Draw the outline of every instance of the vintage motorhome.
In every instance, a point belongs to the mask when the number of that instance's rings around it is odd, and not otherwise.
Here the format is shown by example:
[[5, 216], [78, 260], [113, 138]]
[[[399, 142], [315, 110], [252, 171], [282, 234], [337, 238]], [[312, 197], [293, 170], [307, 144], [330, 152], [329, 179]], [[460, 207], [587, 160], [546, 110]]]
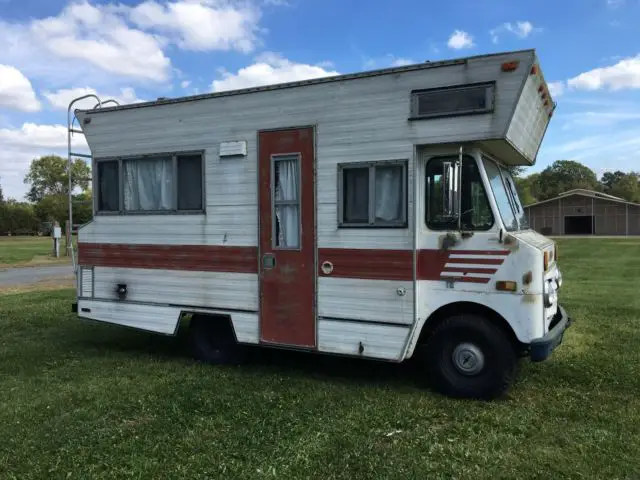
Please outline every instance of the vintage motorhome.
[[98, 105], [93, 109], [74, 112], [93, 155], [94, 220], [78, 229], [77, 302], [74, 306], [80, 317], [175, 336], [183, 317], [189, 314], [195, 355], [208, 362], [238, 361], [243, 343], [400, 362], [417, 356], [432, 384], [447, 394], [491, 398], [505, 391], [513, 377], [518, 357], [528, 356], [535, 361], [546, 359], [560, 342], [570, 320], [558, 303], [557, 291], [562, 282], [554, 242], [529, 229], [508, 166], [533, 165], [555, 106], [534, 51], [527, 50], [420, 64], [261, 87], [119, 106]]

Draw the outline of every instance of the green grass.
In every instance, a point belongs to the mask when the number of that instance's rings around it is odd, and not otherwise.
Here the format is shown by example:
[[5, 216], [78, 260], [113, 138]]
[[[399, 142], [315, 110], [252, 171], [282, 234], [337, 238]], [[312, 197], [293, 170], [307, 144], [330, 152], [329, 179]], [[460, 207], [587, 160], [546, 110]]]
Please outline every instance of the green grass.
[[50, 264], [60, 262], [70, 262], [70, 257], [65, 257], [65, 242], [63, 238], [61, 241], [59, 259], [54, 258], [52, 254], [53, 248], [53, 242], [51, 237], [47, 236], [4, 236], [0, 238], [0, 267]]
[[561, 299], [576, 320], [564, 342], [549, 361], [540, 364], [522, 363], [517, 382], [505, 399], [488, 403], [447, 399], [419, 386], [409, 366], [261, 350], [255, 351], [248, 366], [229, 368], [205, 366], [190, 361], [184, 338], [161, 337], [110, 326], [81, 323], [69, 312], [73, 294], [70, 290], [3, 296], [0, 304], [0, 478], [288, 478], [399, 478], [432, 479], [557, 478], [638, 479], [640, 470], [640, 242], [629, 240], [562, 240], [559, 259], [566, 279]]

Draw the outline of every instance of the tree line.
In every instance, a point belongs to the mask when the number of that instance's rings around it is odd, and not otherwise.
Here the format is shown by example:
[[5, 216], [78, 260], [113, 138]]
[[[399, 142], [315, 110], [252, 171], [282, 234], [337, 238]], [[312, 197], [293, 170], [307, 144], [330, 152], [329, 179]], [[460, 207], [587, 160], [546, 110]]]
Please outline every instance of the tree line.
[[[63, 227], [68, 218], [68, 184], [67, 159], [54, 155], [48, 155], [33, 160], [23, 182], [30, 187], [25, 197], [27, 201], [21, 201], [14, 199], [5, 199], [0, 184], [0, 235], [20, 235], [49, 234], [51, 226], [57, 221]], [[79, 193], [73, 195], [72, 201], [73, 205], [74, 223], [84, 223], [90, 221], [92, 217], [92, 196], [90, 188], [90, 168], [84, 160], [76, 159], [72, 165], [72, 192], [78, 189]]]
[[[13, 235], [48, 234], [50, 226], [56, 221], [62, 226], [68, 219], [68, 186], [67, 159], [54, 155], [48, 155], [33, 160], [23, 182], [30, 186], [25, 200], [4, 199], [0, 184], [0, 235]], [[527, 205], [554, 197], [566, 191], [579, 188], [598, 191], [619, 197], [631, 202], [640, 203], [640, 173], [616, 171], [605, 173], [599, 180], [593, 171], [577, 161], [565, 160], [558, 160], [541, 172], [525, 175], [526, 170], [520, 167], [511, 168], [523, 204]], [[81, 191], [73, 196], [74, 223], [86, 223], [92, 219], [91, 171], [86, 162], [77, 158], [72, 165], [72, 191]]]
[[624, 172], [619, 170], [605, 173], [598, 179], [596, 173], [584, 165], [576, 161], [568, 160], [558, 160], [541, 172], [524, 176], [521, 169], [515, 171], [516, 183], [522, 203], [526, 205], [553, 198], [564, 192], [575, 189], [586, 189], [606, 193], [634, 203], [640, 203], [640, 172]]

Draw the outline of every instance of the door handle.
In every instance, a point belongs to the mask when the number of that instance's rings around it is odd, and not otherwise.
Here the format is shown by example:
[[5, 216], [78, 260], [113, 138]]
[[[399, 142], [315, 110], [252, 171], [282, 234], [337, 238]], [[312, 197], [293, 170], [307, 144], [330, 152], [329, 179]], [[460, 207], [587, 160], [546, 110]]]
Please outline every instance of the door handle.
[[265, 253], [262, 257], [262, 269], [265, 270], [270, 270], [274, 268], [276, 264], [276, 259], [274, 254], [272, 253]]

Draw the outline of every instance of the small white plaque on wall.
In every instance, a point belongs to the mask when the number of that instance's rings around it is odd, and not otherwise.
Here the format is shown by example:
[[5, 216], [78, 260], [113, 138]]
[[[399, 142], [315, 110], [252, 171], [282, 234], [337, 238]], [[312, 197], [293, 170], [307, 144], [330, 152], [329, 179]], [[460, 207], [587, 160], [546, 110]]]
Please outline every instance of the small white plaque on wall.
[[247, 144], [245, 140], [240, 141], [220, 142], [220, 148], [219, 153], [220, 157], [243, 156], [247, 156]]

